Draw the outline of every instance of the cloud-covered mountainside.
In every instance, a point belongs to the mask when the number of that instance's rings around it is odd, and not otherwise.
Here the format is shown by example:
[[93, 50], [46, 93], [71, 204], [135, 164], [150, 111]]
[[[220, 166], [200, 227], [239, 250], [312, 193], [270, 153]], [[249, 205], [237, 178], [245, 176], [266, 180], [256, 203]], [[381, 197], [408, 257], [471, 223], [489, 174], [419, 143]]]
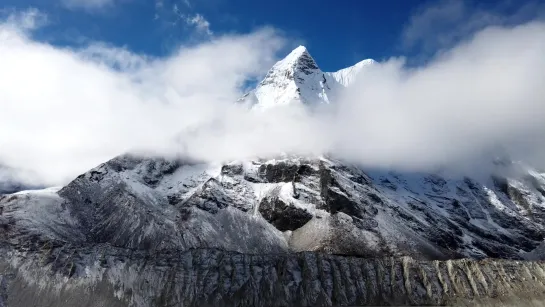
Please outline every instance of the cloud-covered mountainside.
[[[13, 193], [18, 192], [24, 190], [41, 188], [39, 185], [35, 185], [24, 183], [29, 180], [27, 178], [17, 176], [20, 172], [11, 168], [4, 166], [0, 164], [0, 195]], [[32, 177], [29, 173], [26, 177]]]
[[[248, 158], [216, 163], [188, 158], [158, 157], [146, 155], [121, 155], [86, 172], [61, 188], [16, 193], [0, 197], [0, 306], [225, 306], [317, 306], [404, 304], [472, 304], [495, 305], [513, 302], [536, 303], [543, 299], [545, 277], [543, 264], [545, 228], [545, 174], [525, 164], [505, 157], [488, 160], [477, 177], [440, 170], [428, 172], [370, 167], [342, 159], [335, 155], [300, 155], [278, 153], [267, 158]], [[369, 60], [335, 73], [322, 72], [304, 47], [299, 47], [272, 68], [262, 82], [236, 105], [264, 116], [274, 116], [281, 105], [294, 105], [305, 111], [317, 112], [316, 104], [335, 104], [377, 64]], [[351, 140], [364, 147], [365, 140]]]
[[[216, 36], [203, 43], [181, 47], [165, 57], [157, 58], [98, 42], [91, 42], [83, 48], [61, 47], [36, 39], [35, 31], [48, 20], [37, 11], [11, 16], [0, 25], [0, 105], [2, 117], [0, 133], [0, 163], [25, 173], [33, 173], [32, 181], [47, 186], [65, 185], [79, 174], [121, 153], [141, 150], [167, 156], [183, 156], [208, 162], [273, 156], [279, 153], [315, 156], [328, 153], [337, 158], [370, 167], [379, 167], [414, 172], [430, 172], [442, 166], [461, 173], [490, 173], [484, 166], [497, 155], [496, 147], [503, 147], [514, 160], [528, 161], [544, 169], [542, 156], [545, 152], [545, 86], [545, 24], [536, 22], [510, 27], [489, 27], [416, 67], [407, 67], [402, 58], [387, 59], [378, 63], [368, 60], [334, 73], [323, 72], [306, 48], [299, 48], [275, 65], [276, 56], [287, 42], [278, 32], [266, 29], [242, 35]], [[233, 103], [246, 93], [247, 104], [257, 103], [252, 109], [243, 103]], [[250, 81], [261, 82], [254, 91], [244, 88]]]

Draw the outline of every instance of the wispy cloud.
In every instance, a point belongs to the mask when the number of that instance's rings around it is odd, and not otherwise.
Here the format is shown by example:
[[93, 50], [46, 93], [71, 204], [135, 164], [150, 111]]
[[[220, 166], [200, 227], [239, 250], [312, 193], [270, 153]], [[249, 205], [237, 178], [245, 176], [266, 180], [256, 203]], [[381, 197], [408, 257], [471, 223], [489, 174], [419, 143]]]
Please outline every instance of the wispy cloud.
[[210, 29], [210, 23], [203, 16], [199, 14], [196, 14], [192, 16], [188, 16], [184, 17], [184, 19], [187, 24], [195, 27], [197, 31], [208, 35], [212, 35], [213, 33]]
[[[200, 14], [199, 13], [193, 14], [184, 13], [177, 4], [173, 4], [173, 12], [178, 19], [173, 23], [177, 24], [180, 20], [186, 25], [192, 27], [199, 33], [210, 36], [214, 33], [210, 29], [210, 25], [209, 21]], [[191, 7], [188, 1], [186, 6]]]
[[402, 35], [403, 46], [408, 49], [417, 48], [424, 52], [433, 53], [439, 49], [452, 47], [461, 40], [469, 37], [473, 34], [489, 26], [512, 26], [545, 17], [545, 4], [538, 1], [523, 2], [502, 1], [496, 2], [493, 7], [483, 7], [484, 4], [462, 0], [440, 0], [421, 6], [410, 19], [405, 28]]
[[115, 4], [116, 0], [60, 0], [62, 4], [66, 7], [70, 9], [77, 9], [94, 10], [98, 10], [113, 6]]
[[2, 16], [7, 20], [6, 25], [10, 25], [16, 29], [27, 31], [34, 30], [38, 28], [42, 27], [48, 24], [48, 16], [44, 13], [35, 8], [30, 8], [24, 11], [4, 10], [0, 10], [0, 16]]
[[160, 20], [172, 26], [179, 26], [192, 31], [200, 36], [205, 35], [203, 36], [209, 37], [213, 35], [213, 31], [211, 29], [211, 23], [200, 13], [193, 11], [193, 6], [188, 0], [169, 2], [165, 2], [165, 0], [155, 0], [155, 10], [156, 8], [154, 19], [156, 20]]

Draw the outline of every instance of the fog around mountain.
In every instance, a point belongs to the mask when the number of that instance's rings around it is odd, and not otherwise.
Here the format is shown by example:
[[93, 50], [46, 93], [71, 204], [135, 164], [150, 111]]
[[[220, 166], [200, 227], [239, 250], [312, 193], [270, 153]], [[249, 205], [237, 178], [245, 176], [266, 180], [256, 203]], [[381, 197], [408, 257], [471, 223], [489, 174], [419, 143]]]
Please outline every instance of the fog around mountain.
[[0, 110], [3, 115], [0, 132], [0, 162], [15, 169], [36, 174], [32, 180], [48, 185], [64, 184], [79, 174], [121, 153], [134, 150], [151, 151], [165, 155], [178, 155], [206, 161], [222, 161], [272, 155], [282, 152], [304, 154], [329, 154], [368, 166], [416, 170], [428, 170], [439, 166], [475, 170], [483, 157], [494, 156], [499, 145], [515, 158], [539, 164], [544, 149], [545, 107], [543, 81], [545, 77], [545, 23], [531, 22], [511, 27], [488, 27], [451, 48], [440, 53], [427, 63], [416, 67], [405, 66], [403, 57], [387, 59], [372, 65], [330, 104], [310, 100], [303, 104], [293, 103], [261, 113], [235, 102], [249, 90], [243, 86], [250, 80], [260, 80], [277, 59], [283, 57], [291, 42], [273, 29], [263, 29], [247, 34], [216, 37], [197, 45], [183, 46], [166, 58], [154, 58], [95, 41], [84, 48], [61, 48], [33, 38], [33, 31], [44, 25], [42, 13], [34, 11], [12, 15], [0, 25], [0, 98]]

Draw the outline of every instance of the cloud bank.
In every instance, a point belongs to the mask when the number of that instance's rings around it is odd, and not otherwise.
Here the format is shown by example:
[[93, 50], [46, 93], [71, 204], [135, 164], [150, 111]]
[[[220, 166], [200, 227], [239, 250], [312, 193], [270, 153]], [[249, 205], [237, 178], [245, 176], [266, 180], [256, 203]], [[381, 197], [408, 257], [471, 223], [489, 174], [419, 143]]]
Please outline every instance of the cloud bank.
[[248, 80], [259, 79], [272, 65], [286, 41], [270, 28], [248, 34], [215, 37], [205, 43], [182, 47], [167, 58], [153, 58], [101, 43], [94, 43], [83, 49], [60, 48], [33, 40], [29, 32], [9, 20], [0, 26], [0, 132], [0, 163], [35, 175], [31, 180], [50, 185], [64, 183], [90, 168], [126, 151], [143, 150], [168, 155], [179, 154], [200, 160], [217, 161], [276, 155], [281, 152], [312, 155], [329, 154], [371, 167], [391, 167], [410, 170], [428, 170], [439, 165], [471, 165], [484, 153], [502, 145], [520, 158], [543, 161], [545, 140], [545, 23], [534, 22], [508, 27], [487, 27], [468, 40], [455, 46], [420, 68], [406, 68], [403, 58], [395, 58], [374, 66], [364, 72], [353, 87], [342, 95], [335, 104], [312, 109], [297, 104], [256, 112], [234, 102], [243, 94]]
[[0, 25], [0, 95], [0, 162], [17, 169], [34, 170], [41, 176], [38, 180], [51, 184], [63, 183], [75, 175], [122, 152], [136, 148], [160, 150], [170, 146], [170, 142], [179, 132], [202, 124], [218, 114], [228, 113], [232, 103], [241, 96], [243, 83], [259, 76], [273, 64], [275, 53], [282, 45], [282, 40], [272, 30], [266, 29], [246, 35], [226, 36], [192, 47], [183, 47], [167, 58], [157, 59], [133, 53], [129, 51], [99, 43], [93, 44], [84, 49], [59, 48], [33, 40], [29, 32], [10, 22]]
[[430, 2], [419, 7], [404, 28], [402, 35], [403, 44], [405, 48], [410, 49], [418, 48], [422, 53], [435, 53], [438, 49], [449, 48], [479, 31], [491, 26], [515, 26], [533, 20], [545, 20], [545, 4], [539, 1], [526, 1], [522, 3], [505, 0], [492, 3], [476, 2], [465, 0], [440, 0]]
[[[481, 154], [503, 147], [515, 158], [520, 157], [545, 166], [545, 157], [545, 114], [545, 22], [533, 22], [513, 27], [489, 27], [477, 33], [472, 39], [459, 44], [443, 53], [424, 66], [411, 69], [404, 68], [402, 59], [393, 59], [374, 68], [359, 80], [360, 84], [348, 93], [339, 108], [339, 134], [335, 137], [342, 152], [357, 160], [357, 156], [369, 157], [365, 162], [372, 164], [407, 166], [413, 168], [423, 168], [427, 166], [457, 162], [470, 162]], [[363, 140], [361, 146], [355, 144], [351, 139]]]

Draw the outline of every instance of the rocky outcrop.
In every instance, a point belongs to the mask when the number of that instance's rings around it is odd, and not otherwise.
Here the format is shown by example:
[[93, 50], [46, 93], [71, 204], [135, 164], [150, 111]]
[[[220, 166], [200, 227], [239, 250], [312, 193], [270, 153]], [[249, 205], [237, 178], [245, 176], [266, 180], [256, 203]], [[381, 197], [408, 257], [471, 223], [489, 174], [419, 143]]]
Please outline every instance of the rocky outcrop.
[[[366, 171], [340, 161], [325, 159], [289, 158], [240, 162], [214, 166], [187, 161], [129, 156], [120, 156], [80, 176], [59, 191], [21, 193], [2, 197], [0, 201], [0, 226], [8, 230], [2, 234], [3, 238], [23, 240], [35, 236], [78, 244], [85, 242], [141, 250], [217, 248], [244, 253], [260, 251], [295, 251], [316, 250], [360, 256], [410, 256], [415, 259], [492, 258], [523, 259], [544, 242], [545, 198], [540, 191], [545, 185], [542, 175], [531, 172], [532, 182], [524, 175], [520, 178], [495, 175], [489, 183], [469, 178], [450, 178], [435, 174], [402, 174], [390, 172]], [[285, 236], [285, 231], [292, 231], [294, 236]], [[311, 243], [303, 237], [316, 238]]]
[[277, 197], [265, 198], [259, 203], [259, 212], [263, 217], [263, 218], [276, 227], [279, 231], [292, 231], [300, 228], [312, 219], [314, 216], [305, 209], [294, 206]]
[[93, 248], [75, 247], [40, 248], [35, 254], [25, 255], [19, 252], [3, 253], [0, 262], [0, 302], [9, 307], [44, 306], [70, 307], [75, 306], [99, 307], [104, 306], [342, 306], [411, 305], [526, 306], [543, 306], [545, 302], [545, 264], [541, 262], [524, 262], [500, 260], [482, 260], [417, 261], [408, 257], [371, 259], [338, 256], [309, 252], [294, 254], [252, 255], [213, 250], [172, 251], [156, 254], [120, 249], [105, 245]]

